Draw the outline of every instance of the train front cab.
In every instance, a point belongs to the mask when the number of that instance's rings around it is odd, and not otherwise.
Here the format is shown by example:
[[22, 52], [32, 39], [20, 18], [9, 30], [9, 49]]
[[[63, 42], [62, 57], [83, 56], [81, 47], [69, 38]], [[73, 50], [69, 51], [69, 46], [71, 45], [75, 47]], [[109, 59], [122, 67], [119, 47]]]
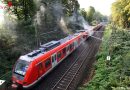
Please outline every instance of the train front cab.
[[12, 82], [13, 80], [12, 84], [12, 88], [17, 88], [15, 87], [19, 88], [18, 87], [23, 85], [26, 75], [26, 72], [30, 64], [28, 61], [22, 60], [19, 59], [19, 61], [18, 59], [13, 69], [12, 74]]

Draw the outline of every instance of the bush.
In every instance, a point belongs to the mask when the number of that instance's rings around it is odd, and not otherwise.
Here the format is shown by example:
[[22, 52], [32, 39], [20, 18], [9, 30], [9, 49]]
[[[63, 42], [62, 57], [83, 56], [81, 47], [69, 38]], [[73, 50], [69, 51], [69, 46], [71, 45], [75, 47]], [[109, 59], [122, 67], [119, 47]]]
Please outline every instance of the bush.
[[[97, 56], [98, 60], [96, 66], [96, 74], [92, 80], [87, 86], [86, 84], [86, 88], [81, 89], [84, 90], [119, 90], [119, 87], [125, 88], [129, 88], [130, 84], [130, 51], [130, 33], [126, 32], [128, 31], [120, 30], [115, 30], [115, 27], [111, 35], [109, 32], [105, 32], [104, 37], [104, 39], [107, 41], [103, 41], [103, 42], [100, 48], [101, 48], [100, 51]], [[107, 62], [106, 60], [106, 56], [109, 54], [111, 56], [111, 60]], [[107, 27], [106, 31], [109, 29], [111, 29], [113, 28]], [[121, 90], [125, 90], [127, 89], [123, 89]]]

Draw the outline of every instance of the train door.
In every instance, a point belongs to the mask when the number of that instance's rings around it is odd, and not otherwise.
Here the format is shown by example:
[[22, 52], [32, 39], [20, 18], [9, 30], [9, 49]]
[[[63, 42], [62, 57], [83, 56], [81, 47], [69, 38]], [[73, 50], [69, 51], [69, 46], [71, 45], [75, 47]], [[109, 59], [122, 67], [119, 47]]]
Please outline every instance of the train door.
[[57, 63], [57, 57], [56, 53], [52, 55], [52, 67], [55, 67]]
[[66, 48], [64, 48], [63, 51], [63, 55], [66, 56]]
[[74, 47], [77, 48], [78, 46], [78, 44], [77, 39], [74, 43]]
[[68, 45], [66, 49], [67, 56], [70, 52], [70, 45]]

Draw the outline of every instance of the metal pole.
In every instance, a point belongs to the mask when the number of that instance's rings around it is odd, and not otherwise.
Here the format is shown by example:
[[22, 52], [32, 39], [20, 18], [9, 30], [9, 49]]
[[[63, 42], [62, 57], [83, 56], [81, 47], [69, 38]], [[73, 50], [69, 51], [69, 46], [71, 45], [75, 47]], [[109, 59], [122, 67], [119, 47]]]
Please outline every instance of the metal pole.
[[37, 26], [37, 20], [35, 20], [35, 32], [36, 44], [37, 49], [39, 45], [38, 39], [38, 35]]

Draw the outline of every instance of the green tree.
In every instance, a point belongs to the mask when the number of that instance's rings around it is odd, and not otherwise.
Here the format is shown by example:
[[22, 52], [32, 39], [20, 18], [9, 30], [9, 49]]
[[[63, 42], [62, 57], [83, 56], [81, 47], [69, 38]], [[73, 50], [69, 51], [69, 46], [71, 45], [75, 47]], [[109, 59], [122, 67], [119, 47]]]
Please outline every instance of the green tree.
[[95, 8], [91, 6], [90, 5], [87, 15], [89, 24], [90, 23], [92, 22], [95, 11]]
[[100, 12], [96, 11], [94, 14], [93, 19], [97, 21], [101, 21], [103, 16]]
[[84, 18], [86, 21], [87, 19], [87, 12], [83, 7], [80, 11], [80, 12]]
[[78, 10], [80, 5], [79, 4], [77, 0], [62, 0], [62, 3], [64, 6], [65, 7], [64, 12], [67, 16], [71, 16], [74, 11], [77, 12], [77, 10]]
[[129, 24], [130, 20], [130, 0], [118, 0], [112, 4], [112, 19], [116, 25], [124, 28], [130, 28], [130, 22]]
[[[36, 8], [36, 6], [33, 0], [12, 0], [12, 7], [8, 7], [7, 11], [11, 11], [12, 13], [13, 14], [17, 16], [18, 20], [25, 20], [26, 21], [32, 19], [32, 18], [35, 14]], [[7, 4], [8, 2], [8, 0], [3, 1]]]

